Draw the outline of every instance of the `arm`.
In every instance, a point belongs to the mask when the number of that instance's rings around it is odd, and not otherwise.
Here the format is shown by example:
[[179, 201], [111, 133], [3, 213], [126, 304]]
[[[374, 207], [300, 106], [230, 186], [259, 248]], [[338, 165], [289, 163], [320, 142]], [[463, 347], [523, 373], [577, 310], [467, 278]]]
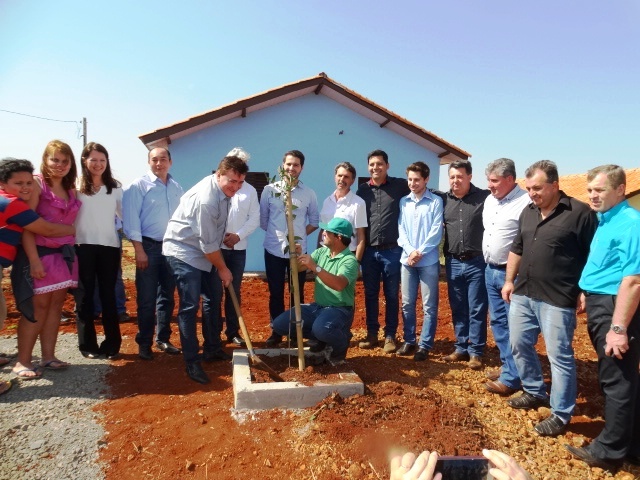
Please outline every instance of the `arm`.
[[136, 268], [143, 270], [148, 267], [148, 258], [142, 244], [141, 223], [140, 219], [143, 197], [142, 193], [138, 185], [134, 183], [123, 192], [122, 204], [123, 222], [123, 229], [126, 236], [130, 239], [134, 249]]
[[355, 254], [357, 260], [360, 264], [364, 253], [366, 238], [366, 227], [356, 228], [356, 240], [357, 242]]
[[269, 198], [268, 198], [271, 194], [271, 188], [268, 184], [263, 190], [259, 203], [259, 220], [260, 228], [265, 231], [267, 230], [269, 218]]
[[307, 212], [308, 223], [306, 227], [306, 234], [307, 236], [318, 228], [319, 222], [319, 211], [318, 207], [317, 198], [315, 192], [311, 191], [311, 197], [309, 205]]
[[215, 251], [210, 253], [205, 253], [205, 256], [212, 264], [217, 270], [224, 287], [228, 287], [231, 283], [233, 279], [231, 272], [227, 267], [221, 253], [219, 249]]
[[400, 212], [398, 218], [398, 244], [408, 256], [407, 263], [411, 267], [422, 258], [422, 254], [411, 244], [405, 223], [405, 215], [407, 206], [407, 202], [403, 199], [400, 200]]
[[[337, 291], [341, 291], [345, 289], [349, 282], [345, 276], [332, 274], [323, 269], [320, 273], [317, 273], [317, 277], [328, 287]], [[315, 272], [317, 264], [309, 254], [303, 254], [298, 256], [298, 262], [307, 268]]]
[[437, 249], [442, 239], [443, 229], [443, 212], [442, 203], [440, 199], [436, 197], [437, 204], [435, 210], [432, 214], [431, 222], [429, 231], [423, 243], [418, 248], [422, 255], [427, 254], [430, 250]]
[[73, 225], [59, 224], [55, 224], [42, 219], [43, 218], [38, 218], [37, 220], [22, 228], [27, 231], [46, 237], [61, 237], [75, 234], [75, 228]]
[[[618, 289], [616, 301], [611, 323], [618, 326], [628, 327], [638, 308], [640, 301], [640, 275], [624, 276]], [[610, 329], [606, 336], [605, 355], [610, 356], [614, 356], [619, 359], [622, 359], [622, 355], [629, 349], [629, 339], [627, 333], [617, 334]]]
[[[31, 277], [39, 279], [47, 275], [38, 254], [34, 234], [28, 230], [24, 230], [22, 237], [22, 245], [29, 260]], [[39, 203], [40, 195], [42, 190], [38, 178], [34, 183], [34, 191], [28, 202], [29, 206], [35, 211]]]
[[257, 229], [260, 224], [260, 207], [255, 189], [251, 189], [246, 200], [245, 200], [248, 204], [246, 219], [242, 226], [233, 236], [238, 238], [235, 241], [235, 238], [229, 239], [235, 242], [231, 245], [227, 244], [225, 239], [225, 244], [230, 247], [234, 245], [242, 239], [244, 239], [253, 233]]
[[505, 302], [510, 303], [512, 293], [515, 287], [514, 282], [517, 275], [522, 257], [510, 251], [508, 259], [506, 270], [506, 274], [505, 283], [502, 289], [502, 297]]

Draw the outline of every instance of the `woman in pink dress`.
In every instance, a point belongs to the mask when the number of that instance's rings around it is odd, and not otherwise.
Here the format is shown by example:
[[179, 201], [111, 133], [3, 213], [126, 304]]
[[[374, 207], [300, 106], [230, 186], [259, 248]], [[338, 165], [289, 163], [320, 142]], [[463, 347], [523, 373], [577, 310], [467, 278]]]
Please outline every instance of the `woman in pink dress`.
[[[23, 246], [29, 261], [33, 292], [33, 318], [28, 318], [25, 309], [18, 325], [18, 361], [12, 371], [22, 379], [34, 379], [40, 377], [43, 369], [60, 370], [69, 367], [68, 363], [58, 359], [55, 355], [55, 349], [62, 309], [68, 289], [78, 287], [78, 268], [74, 253], [75, 236], [71, 235], [63, 237], [45, 237], [25, 232], [23, 236]], [[35, 175], [35, 188], [29, 204], [44, 219], [53, 223], [73, 224], [81, 204], [76, 196], [75, 187], [77, 172], [73, 152], [67, 144], [57, 140], [52, 140], [45, 149], [39, 175]], [[33, 365], [32, 356], [35, 343], [39, 336], [41, 345], [41, 359], [38, 365]]]

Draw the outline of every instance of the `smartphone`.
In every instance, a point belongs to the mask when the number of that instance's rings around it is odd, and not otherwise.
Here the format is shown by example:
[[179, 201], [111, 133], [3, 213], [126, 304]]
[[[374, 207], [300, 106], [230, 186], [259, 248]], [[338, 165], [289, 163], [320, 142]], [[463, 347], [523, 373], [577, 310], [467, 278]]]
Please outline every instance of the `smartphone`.
[[489, 474], [489, 461], [485, 457], [479, 456], [442, 456], [437, 459], [436, 472], [442, 473], [443, 480], [492, 480], [495, 478]]

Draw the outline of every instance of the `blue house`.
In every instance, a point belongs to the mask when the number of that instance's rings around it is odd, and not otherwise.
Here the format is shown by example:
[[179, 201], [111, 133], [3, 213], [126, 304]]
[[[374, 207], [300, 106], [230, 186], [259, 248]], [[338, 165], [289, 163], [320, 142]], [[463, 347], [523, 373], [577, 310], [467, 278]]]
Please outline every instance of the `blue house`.
[[[372, 150], [380, 148], [389, 153], [390, 175], [403, 178], [405, 166], [415, 161], [424, 161], [431, 168], [430, 187], [437, 187], [439, 180], [439, 166], [460, 159], [469, 159], [469, 153], [336, 82], [323, 73], [316, 76], [279, 87], [232, 103], [140, 136], [141, 140], [149, 150], [159, 146], [168, 147], [171, 151], [173, 162], [172, 174], [186, 190], [215, 169], [221, 158], [235, 146], [242, 147], [251, 154], [249, 181], [260, 193], [267, 179], [277, 174], [284, 152], [295, 148], [302, 151], [306, 158], [301, 180], [316, 191], [320, 207], [324, 200], [335, 188], [333, 177], [334, 165], [347, 160], [354, 165], [362, 182], [368, 178], [366, 155]], [[246, 271], [264, 271], [262, 242], [264, 237], [262, 230], [258, 230], [249, 238]]]

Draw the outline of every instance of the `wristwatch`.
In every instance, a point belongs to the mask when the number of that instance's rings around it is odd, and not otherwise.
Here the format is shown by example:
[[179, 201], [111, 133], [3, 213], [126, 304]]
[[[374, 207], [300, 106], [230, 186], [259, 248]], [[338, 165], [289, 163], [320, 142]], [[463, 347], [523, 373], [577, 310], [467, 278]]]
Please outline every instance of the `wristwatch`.
[[619, 334], [623, 334], [627, 332], [627, 328], [623, 326], [612, 324], [610, 328], [614, 333]]
[[322, 269], [321, 267], [317, 265], [315, 269], [316, 273], [320, 274], [319, 273], [323, 270]]

